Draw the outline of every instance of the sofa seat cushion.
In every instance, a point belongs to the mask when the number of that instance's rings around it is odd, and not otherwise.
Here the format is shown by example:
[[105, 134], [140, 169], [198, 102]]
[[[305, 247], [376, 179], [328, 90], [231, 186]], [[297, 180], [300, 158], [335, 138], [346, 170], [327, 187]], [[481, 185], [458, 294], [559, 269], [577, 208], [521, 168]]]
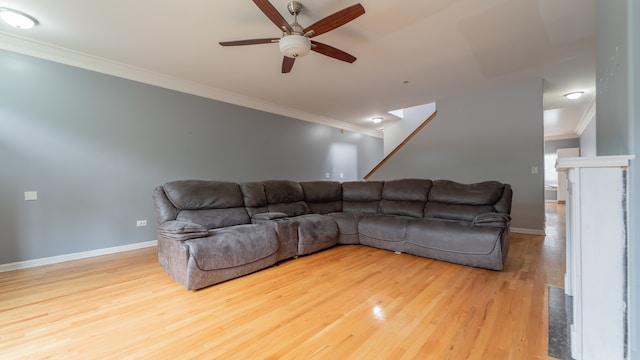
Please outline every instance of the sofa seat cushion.
[[338, 244], [359, 244], [358, 223], [363, 214], [355, 213], [350, 213], [337, 212], [326, 214], [329, 216], [335, 221], [338, 227], [339, 234], [338, 239]]
[[229, 227], [212, 231], [208, 237], [183, 241], [188, 246], [190, 255], [195, 261], [199, 269], [204, 271], [231, 268], [254, 262], [272, 255], [278, 251], [278, 239], [275, 230], [272, 226], [260, 224], [249, 224]]
[[350, 213], [336, 212], [327, 214], [327, 216], [331, 217], [337, 224], [340, 235], [358, 235], [358, 225], [360, 218], [364, 215], [357, 213]]
[[339, 234], [336, 222], [330, 216], [315, 214], [309, 214], [291, 218], [297, 223], [298, 229], [298, 255], [306, 255], [324, 249], [331, 247], [337, 244]]
[[477, 227], [467, 222], [427, 219], [414, 219], [409, 222], [406, 237], [406, 242], [410, 244], [434, 250], [463, 254], [484, 255], [492, 253], [500, 239], [503, 229], [487, 227]]
[[367, 215], [362, 217], [358, 225], [358, 230], [360, 235], [379, 240], [399, 242], [405, 240], [407, 226], [412, 217], [391, 215]]
[[296, 217], [294, 219], [298, 224], [298, 240], [300, 244], [312, 244], [329, 242], [336, 243], [339, 232], [337, 224], [329, 215], [309, 214]]

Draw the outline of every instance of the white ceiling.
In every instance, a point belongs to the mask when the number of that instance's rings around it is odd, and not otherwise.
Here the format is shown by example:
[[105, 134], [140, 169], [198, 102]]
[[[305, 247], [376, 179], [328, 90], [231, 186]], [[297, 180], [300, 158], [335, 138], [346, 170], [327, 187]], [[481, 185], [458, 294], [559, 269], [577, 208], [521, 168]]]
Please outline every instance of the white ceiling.
[[[297, 60], [291, 74], [280, 74], [282, 58], [275, 43], [237, 47], [220, 47], [219, 41], [277, 37], [282, 34], [250, 0], [193, 0], [186, 2], [159, 0], [0, 0], [0, 6], [18, 9], [37, 18], [41, 24], [30, 30], [19, 30], [0, 23], [0, 48], [19, 52], [238, 104], [380, 136], [379, 126], [370, 122], [371, 117], [380, 116], [394, 122], [388, 111], [432, 102], [465, 89], [507, 76], [538, 76], [544, 80], [545, 134], [548, 138], [575, 137], [595, 95], [595, 0], [407, 0], [402, 2], [383, 0], [360, 0], [367, 13], [348, 24], [313, 39], [346, 51], [359, 59], [351, 65], [313, 52]], [[302, 0], [305, 8], [297, 20], [304, 26], [355, 3], [335, 0]], [[586, 96], [577, 101], [566, 100], [561, 95], [574, 90], [586, 91]], [[270, 0], [287, 20], [292, 19], [286, 10], [287, 0]]]

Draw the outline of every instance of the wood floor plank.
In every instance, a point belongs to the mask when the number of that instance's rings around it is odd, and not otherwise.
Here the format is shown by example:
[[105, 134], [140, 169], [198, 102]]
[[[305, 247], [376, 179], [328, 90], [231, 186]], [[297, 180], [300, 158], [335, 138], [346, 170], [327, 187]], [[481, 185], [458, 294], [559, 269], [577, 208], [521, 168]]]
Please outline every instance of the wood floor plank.
[[195, 292], [186, 291], [170, 279], [158, 266], [156, 248], [151, 248], [29, 269], [0, 273], [0, 359], [82, 358], [119, 359], [337, 359], [547, 359], [547, 286], [562, 287], [564, 268], [564, 225], [561, 220], [564, 207], [548, 207], [547, 236], [512, 234], [511, 247], [505, 270], [500, 272], [473, 268], [361, 246], [340, 246], [314, 254], [283, 262], [276, 266]]

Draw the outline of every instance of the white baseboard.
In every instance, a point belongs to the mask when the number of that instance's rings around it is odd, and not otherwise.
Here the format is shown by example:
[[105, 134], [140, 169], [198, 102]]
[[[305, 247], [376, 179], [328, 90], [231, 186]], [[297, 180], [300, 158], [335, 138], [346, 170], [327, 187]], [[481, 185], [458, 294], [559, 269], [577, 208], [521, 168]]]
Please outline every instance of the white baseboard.
[[572, 292], [571, 283], [570, 279], [567, 273], [565, 271], [564, 278], [565, 290], [565, 294], [568, 296], [573, 296]]
[[4, 264], [0, 264], [0, 272], [5, 272], [15, 270], [59, 263], [68, 261], [88, 258], [98, 256], [133, 250], [150, 247], [157, 246], [157, 240], [144, 242], [114, 247], [99, 249], [88, 251], [49, 257]]
[[538, 235], [545, 236], [546, 234], [543, 230], [531, 229], [521, 228], [517, 228], [511, 227], [511, 232], [522, 234], [531, 235]]
[[571, 324], [570, 327], [570, 336], [569, 341], [571, 349], [571, 356], [573, 359], [577, 359], [581, 358], [581, 354], [578, 353], [578, 346], [577, 342], [578, 340], [578, 336], [575, 324]]

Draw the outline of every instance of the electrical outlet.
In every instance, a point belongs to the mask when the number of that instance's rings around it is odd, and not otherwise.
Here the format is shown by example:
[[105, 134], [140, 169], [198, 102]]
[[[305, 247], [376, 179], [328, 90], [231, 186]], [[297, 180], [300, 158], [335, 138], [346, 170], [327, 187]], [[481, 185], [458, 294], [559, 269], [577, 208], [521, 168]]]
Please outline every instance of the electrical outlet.
[[538, 174], [538, 166], [532, 166], [531, 169], [531, 173], [534, 174]]
[[138, 227], [143, 227], [147, 226], [147, 220], [137, 220], [136, 225]]

